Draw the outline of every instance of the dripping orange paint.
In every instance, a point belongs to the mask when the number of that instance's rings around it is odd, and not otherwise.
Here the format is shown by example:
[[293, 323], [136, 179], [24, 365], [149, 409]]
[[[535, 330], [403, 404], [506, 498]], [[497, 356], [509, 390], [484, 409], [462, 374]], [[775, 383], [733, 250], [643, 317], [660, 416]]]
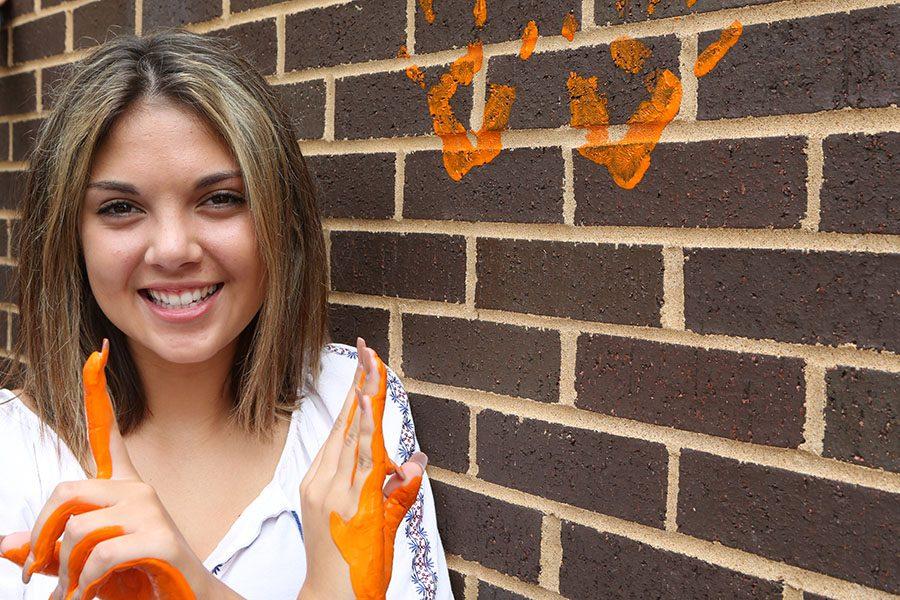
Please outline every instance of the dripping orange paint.
[[742, 33], [742, 24], [738, 21], [734, 21], [731, 25], [722, 31], [718, 39], [710, 44], [707, 48], [702, 51], [698, 57], [694, 67], [695, 76], [702, 77], [712, 71], [718, 63], [737, 42]]

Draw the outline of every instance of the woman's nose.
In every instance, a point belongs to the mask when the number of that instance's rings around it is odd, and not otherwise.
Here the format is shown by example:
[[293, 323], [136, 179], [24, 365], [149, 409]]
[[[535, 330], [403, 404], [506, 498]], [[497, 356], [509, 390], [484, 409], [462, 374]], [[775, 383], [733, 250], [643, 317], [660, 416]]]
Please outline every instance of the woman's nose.
[[168, 270], [177, 270], [188, 264], [199, 262], [202, 255], [202, 249], [199, 243], [196, 230], [188, 219], [178, 219], [172, 218], [162, 221], [153, 233], [148, 245], [145, 257], [146, 263]]

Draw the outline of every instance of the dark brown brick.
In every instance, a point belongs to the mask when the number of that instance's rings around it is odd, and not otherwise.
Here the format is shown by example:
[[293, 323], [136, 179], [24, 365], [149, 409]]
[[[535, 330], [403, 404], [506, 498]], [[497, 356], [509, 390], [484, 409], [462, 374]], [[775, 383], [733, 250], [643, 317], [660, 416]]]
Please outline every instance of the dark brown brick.
[[[8, 18], [14, 18], [26, 14], [35, 12], [35, 0], [8, 0], [2, 7], [3, 20], [5, 23]], [[43, 0], [42, 7], [45, 8], [58, 4], [64, 0]]]
[[527, 148], [502, 151], [490, 164], [472, 170], [459, 181], [451, 179], [444, 168], [442, 152], [415, 152], [406, 157], [403, 212], [404, 218], [515, 222], [562, 222], [564, 164], [560, 148]]
[[835, 600], [823, 595], [814, 594], [807, 592], [803, 592], [803, 600]]
[[254, 8], [274, 5], [282, 2], [285, 0], [231, 0], [230, 7], [231, 14]]
[[803, 440], [805, 386], [804, 360], [698, 348], [611, 336], [582, 334], [578, 341], [576, 372], [577, 407], [605, 414], [749, 442], [784, 447], [797, 447]]
[[509, 487], [597, 512], [660, 528], [664, 526], [666, 497], [668, 453], [664, 445], [576, 428], [484, 410], [477, 417], [477, 457], [479, 478]]
[[598, 25], [613, 24], [663, 18], [710, 11], [769, 3], [778, 0], [718, 0], [698, 1], [691, 7], [687, 7], [687, 2], [679, 1], [653, 1], [653, 12], [648, 14], [648, 8], [651, 4], [651, 0], [631, 0], [623, 3], [623, 9], [618, 11], [616, 2], [608, 0], [595, 0], [595, 21]]
[[900, 374], [847, 367], [841, 367], [826, 371], [827, 399], [825, 414], [826, 422], [823, 455], [871, 467], [878, 467], [893, 471], [900, 471], [900, 393]]
[[378, 59], [393, 58], [401, 45], [406, 43], [406, 0], [356, 0], [352, 2], [298, 12], [287, 16], [285, 30], [287, 53], [285, 63], [285, 71]]
[[0, 219], [0, 255], [5, 257], [9, 256], [9, 233], [8, 231], [10, 222], [5, 219]]
[[24, 171], [0, 171], [0, 208], [4, 209], [15, 210], [21, 206], [21, 196], [24, 192], [26, 180], [26, 175]]
[[8, 337], [7, 333], [8, 321], [8, 313], [5, 311], [0, 311], [0, 348], [7, 349], [8, 347]]
[[13, 288], [13, 283], [15, 271], [15, 267], [8, 265], [0, 265], [0, 301], [4, 302], [13, 303], [16, 301], [15, 295], [15, 291]]
[[478, 591], [477, 600], [528, 600], [526, 597], [509, 591], [489, 584], [483, 581], [478, 581]]
[[333, 290], [367, 294], [455, 302], [463, 302], [465, 298], [465, 240], [461, 236], [355, 232], [332, 232], [331, 237], [331, 280]]
[[581, 2], [574, 0], [492, 0], [487, 3], [487, 21], [481, 29], [475, 26], [472, 0], [443, 0], [434, 4], [435, 19], [433, 23], [427, 23], [420, 5], [416, 11], [416, 53], [427, 53], [464, 46], [477, 39], [490, 43], [521, 39], [523, 30], [528, 21], [534, 20], [541, 36], [560, 36], [563, 17], [572, 11], [581, 24]]
[[829, 136], [824, 141], [824, 179], [821, 192], [821, 230], [857, 233], [867, 233], [900, 234], [900, 204], [897, 200], [897, 191], [900, 187], [900, 133], [891, 132], [874, 135], [851, 134]]
[[736, 600], [781, 600], [783, 587], [776, 582], [760, 579], [714, 565], [686, 556], [659, 549], [619, 536], [594, 530], [578, 524], [563, 522], [561, 531], [563, 556], [560, 578], [560, 593], [569, 598], [602, 598], [610, 600], [644, 598], [698, 599], [726, 598]]
[[453, 318], [406, 314], [403, 318], [403, 371], [406, 376], [436, 383], [477, 389], [547, 402], [557, 402], [559, 393], [560, 343], [559, 334], [553, 331], [502, 324]]
[[541, 314], [593, 321], [659, 326], [663, 293], [662, 284], [663, 270], [661, 250], [658, 246], [620, 246], [605, 244], [489, 239], [479, 239], [477, 243], [477, 281], [475, 301], [477, 307]]
[[18, 313], [11, 313], [11, 343], [15, 343], [19, 340], [21, 328], [20, 330], [21, 321]]
[[27, 72], [0, 78], [0, 116], [21, 113], [28, 113], [36, 111], [36, 80], [34, 72]]
[[614, 184], [607, 169], [584, 158], [576, 151], [574, 155], [574, 185], [576, 204], [575, 223], [583, 225], [617, 225], [674, 227], [797, 228], [806, 211], [806, 175], [805, 141], [801, 138], [763, 138], [739, 140], [721, 140], [693, 143], [659, 144], [653, 152], [650, 167], [639, 184], [629, 191]]
[[13, 63], [19, 63], [55, 55], [65, 52], [65, 15], [62, 11], [55, 14], [45, 17], [12, 28], [13, 56]]
[[73, 11], [74, 43], [75, 49], [90, 47], [97, 45], [113, 37], [124, 34], [134, 34], [135, 11], [134, 0], [102, 0], [79, 7]]
[[[433, 134], [433, 127], [427, 101], [427, 93], [407, 77], [403, 71], [395, 71], [337, 79], [335, 86], [335, 135], [338, 139], [405, 136]], [[472, 105], [472, 86], [460, 86], [450, 102], [456, 117], [463, 123], [468, 123]], [[430, 85], [438, 80], [440, 75], [447, 72], [447, 67], [437, 66], [422, 69]]]
[[571, 117], [567, 80], [573, 71], [584, 77], [598, 76], [598, 94], [605, 94], [609, 99], [607, 106], [610, 123], [625, 123], [640, 103], [650, 97], [644, 83], [647, 73], [654, 69], [668, 69], [678, 75], [680, 45], [675, 35], [641, 40], [653, 50], [653, 56], [645, 64], [645, 70], [638, 74], [627, 73], [616, 66], [610, 55], [608, 44], [572, 50], [536, 53], [527, 61], [523, 61], [516, 55], [492, 57], [488, 62], [487, 83], [510, 85], [516, 87], [516, 98], [512, 108], [509, 123], [510, 129], [541, 128], [556, 128], [570, 123]]
[[465, 575], [452, 569], [449, 569], [449, 575], [451, 590], [454, 598], [460, 600], [464, 600], [465, 588]]
[[10, 250], [10, 256], [13, 258], [18, 258], [19, 254], [19, 237], [21, 229], [21, 220], [17, 219], [10, 220], [9, 242]]
[[695, 451], [683, 450], [681, 454], [678, 503], [678, 529], [682, 533], [709, 540], [789, 564], [894, 593], [900, 592], [900, 571], [896, 567], [897, 541], [900, 537], [900, 496], [882, 491], [795, 473], [781, 469], [740, 462]]
[[515, 505], [463, 489], [432, 480], [432, 484], [440, 534], [445, 552], [458, 555], [465, 559], [478, 562], [484, 566], [533, 583], [537, 583], [540, 569], [540, 542], [542, 514], [535, 510]]
[[410, 393], [409, 398], [415, 423], [416, 430], [422, 449], [429, 457], [429, 464], [463, 473], [467, 471], [469, 464], [469, 410], [466, 405], [451, 400]]
[[27, 159], [36, 142], [36, 138], [38, 134], [38, 130], [42, 122], [42, 119], [31, 119], [33, 120], [21, 121], [12, 123], [12, 159], [15, 161], [23, 161]]
[[325, 108], [325, 81], [318, 80], [285, 85], [277, 85], [271, 87], [280, 98], [285, 109], [289, 114], [300, 139], [314, 139], [321, 138], [324, 132]]
[[41, 86], [42, 92], [42, 101], [43, 109], [47, 110], [52, 108], [54, 104], [55, 98], [60, 92], [62, 86], [71, 73], [72, 63], [65, 64], [41, 69], [42, 75], [42, 82]]
[[[8, 44], [9, 28], [5, 27], [0, 27], [0, 67], [5, 67], [9, 66], [8, 53]], [[6, 21], [1, 15], [0, 20]]]
[[7, 123], [2, 123], [0, 126], [0, 161], [4, 161], [11, 160], [10, 149], [10, 130], [11, 126]]
[[702, 333], [719, 333], [810, 344], [853, 344], [859, 347], [897, 351], [900, 347], [900, 299], [896, 285], [900, 277], [900, 255], [751, 249], [696, 249], [687, 251], [684, 268], [685, 318], [687, 328]]
[[355, 347], [357, 337], [363, 337], [369, 347], [375, 349], [385, 363], [390, 363], [390, 347], [388, 334], [389, 324], [389, 311], [383, 309], [340, 304], [329, 304], [329, 319], [331, 327], [333, 341], [350, 345]]
[[269, 75], [274, 73], [276, 68], [276, 60], [277, 44], [275, 19], [266, 19], [233, 26], [227, 29], [214, 31], [209, 34], [224, 38], [236, 45], [236, 51], [240, 53], [263, 75]]
[[[698, 119], [805, 113], [849, 107], [860, 108], [885, 106], [900, 102], [900, 83], [897, 78], [896, 61], [900, 8], [894, 6], [747, 26], [736, 45], [726, 54], [714, 71], [698, 81]], [[718, 31], [699, 34], [699, 47], [704, 48], [718, 37]]]
[[396, 155], [391, 153], [324, 156], [306, 156], [307, 163], [313, 173], [318, 184], [318, 199], [324, 216], [337, 218], [388, 219], [393, 217], [395, 200], [395, 175]]
[[144, 0], [142, 11], [142, 29], [145, 35], [159, 29], [206, 21], [221, 16], [222, 2], [218, 0], [194, 0], [190, 2], [181, 2], [173, 3], [166, 0]]

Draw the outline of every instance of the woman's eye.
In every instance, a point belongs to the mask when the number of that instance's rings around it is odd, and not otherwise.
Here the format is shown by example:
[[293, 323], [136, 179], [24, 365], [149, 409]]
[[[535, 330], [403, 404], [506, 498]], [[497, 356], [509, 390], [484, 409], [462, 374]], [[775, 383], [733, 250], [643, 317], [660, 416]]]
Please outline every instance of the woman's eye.
[[132, 213], [133, 205], [128, 202], [122, 201], [114, 201], [102, 206], [98, 211], [99, 214], [104, 215], [120, 216], [127, 215]]
[[238, 205], [244, 202], [244, 198], [236, 194], [222, 193], [216, 193], [208, 198], [208, 202], [214, 206], [223, 206], [225, 207], [234, 205]]

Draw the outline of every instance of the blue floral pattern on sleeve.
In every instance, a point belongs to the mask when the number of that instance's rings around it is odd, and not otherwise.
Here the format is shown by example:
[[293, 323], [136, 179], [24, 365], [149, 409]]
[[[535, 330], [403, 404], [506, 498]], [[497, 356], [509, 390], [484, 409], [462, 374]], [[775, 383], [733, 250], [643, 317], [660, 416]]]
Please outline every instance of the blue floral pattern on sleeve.
[[[409, 547], [413, 554], [413, 562], [411, 572], [411, 578], [416, 587], [419, 597], [423, 600], [435, 600], [437, 592], [437, 576], [434, 562], [431, 557], [431, 545], [423, 524], [424, 496], [421, 490], [415, 502], [406, 515], [404, 530]], [[401, 463], [407, 461], [418, 448], [407, 394], [399, 378], [392, 370], [388, 369], [387, 389], [389, 398], [400, 409], [402, 421], [398, 450]], [[358, 356], [356, 350], [341, 345], [329, 344], [326, 349], [331, 352], [357, 360]]]

